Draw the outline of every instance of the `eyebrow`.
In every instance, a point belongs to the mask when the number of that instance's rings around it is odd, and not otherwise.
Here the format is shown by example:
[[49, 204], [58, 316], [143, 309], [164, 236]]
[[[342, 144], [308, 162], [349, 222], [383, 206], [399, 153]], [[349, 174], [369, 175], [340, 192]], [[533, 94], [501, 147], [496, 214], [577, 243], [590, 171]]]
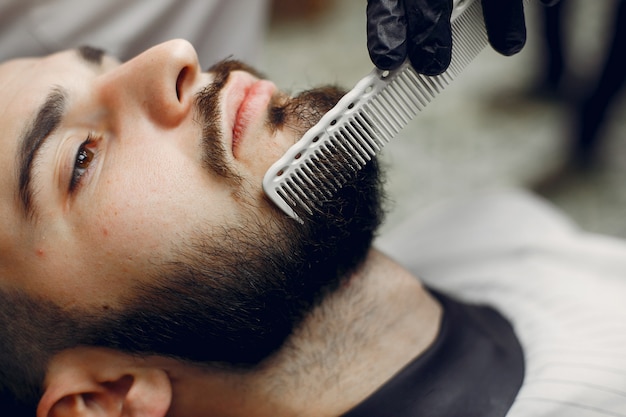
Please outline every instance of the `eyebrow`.
[[55, 87], [50, 93], [43, 104], [39, 109], [35, 117], [26, 132], [21, 139], [21, 144], [18, 157], [19, 183], [18, 190], [24, 214], [28, 217], [34, 216], [32, 180], [32, 173], [34, 162], [37, 157], [39, 151], [47, 140], [58, 127], [62, 120], [65, 112], [67, 99], [67, 91], [60, 87]]
[[[54, 87], [39, 110], [31, 123], [22, 137], [18, 157], [18, 183], [18, 192], [24, 214], [28, 219], [36, 214], [33, 202], [34, 198], [34, 193], [32, 185], [32, 173], [34, 164], [40, 150], [52, 134], [59, 126], [65, 114], [68, 93], [61, 87]], [[85, 64], [101, 66], [106, 51], [100, 48], [84, 45], [76, 49], [77, 55]]]
[[89, 64], [93, 64], [99, 66], [102, 64], [103, 57], [106, 53], [106, 51], [100, 48], [95, 47], [87, 45], [84, 45], [77, 48], [77, 52], [80, 58], [85, 62]]

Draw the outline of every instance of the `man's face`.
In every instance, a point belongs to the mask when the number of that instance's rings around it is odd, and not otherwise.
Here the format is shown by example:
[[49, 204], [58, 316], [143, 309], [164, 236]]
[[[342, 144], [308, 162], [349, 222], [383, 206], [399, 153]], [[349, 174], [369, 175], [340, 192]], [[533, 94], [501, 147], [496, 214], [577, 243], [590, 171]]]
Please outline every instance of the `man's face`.
[[[172, 41], [155, 47], [123, 65], [91, 48], [62, 52], [42, 59], [21, 59], [0, 65], [0, 145], [0, 296], [6, 296], [3, 310], [23, 342], [6, 347], [24, 358], [16, 363], [32, 360], [26, 348], [48, 353], [77, 345], [100, 345], [129, 351], [169, 355], [196, 361], [253, 365], [278, 348], [310, 308], [363, 260], [380, 219], [377, 168], [369, 165], [302, 225], [285, 217], [265, 197], [260, 186], [266, 169], [341, 97], [342, 92], [331, 87], [311, 90], [292, 98], [277, 92], [273, 84], [254, 75], [254, 71], [237, 62], [221, 62], [206, 74], [200, 71], [194, 49], [185, 41]], [[30, 305], [25, 296], [35, 300], [28, 314], [20, 305]], [[16, 367], [15, 376], [24, 374]]]
[[[225, 226], [246, 227], [252, 213], [262, 219], [271, 215], [259, 185], [265, 170], [293, 143], [297, 133], [290, 129], [278, 129], [269, 123], [268, 105], [285, 101], [272, 84], [243, 71], [232, 72], [219, 92], [219, 103], [210, 99], [216, 119], [207, 123], [196, 104], [198, 94], [215, 80], [215, 74], [201, 72], [194, 49], [184, 41], [172, 41], [158, 46], [123, 64], [89, 49], [68, 51], [42, 58], [11, 61], [0, 66], [0, 170], [0, 242], [2, 287], [17, 287], [70, 306], [114, 307], [121, 294], [171, 256], [175, 242], [198, 231]], [[206, 160], [222, 149], [225, 172], [218, 173]], [[212, 145], [204, 144], [205, 129], [211, 134]]]

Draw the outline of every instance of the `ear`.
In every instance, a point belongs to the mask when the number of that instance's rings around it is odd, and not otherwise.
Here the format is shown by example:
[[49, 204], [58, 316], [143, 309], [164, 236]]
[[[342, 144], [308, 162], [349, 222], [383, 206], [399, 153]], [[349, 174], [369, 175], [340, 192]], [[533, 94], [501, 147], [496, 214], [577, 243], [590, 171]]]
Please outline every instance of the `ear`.
[[80, 348], [65, 351], [54, 357], [48, 368], [44, 388], [44, 394], [41, 399], [37, 411], [37, 417], [164, 417], [169, 409], [172, 397], [172, 388], [170, 379], [164, 370], [148, 366], [140, 360], [126, 354], [114, 351], [92, 348]]

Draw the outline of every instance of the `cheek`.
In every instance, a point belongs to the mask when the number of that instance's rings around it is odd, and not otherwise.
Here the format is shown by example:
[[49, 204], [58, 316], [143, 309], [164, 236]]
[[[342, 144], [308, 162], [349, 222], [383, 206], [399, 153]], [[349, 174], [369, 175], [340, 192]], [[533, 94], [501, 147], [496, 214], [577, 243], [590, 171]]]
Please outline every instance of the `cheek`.
[[247, 153], [240, 158], [243, 163], [243, 169], [246, 170], [249, 177], [254, 179], [258, 182], [253, 186], [258, 186], [258, 189], [261, 190], [262, 181], [265, 174], [272, 164], [285, 154], [286, 151], [295, 143], [298, 138], [294, 132], [288, 131], [280, 131], [267, 140], [261, 141], [257, 141], [254, 147], [250, 146]]
[[71, 304], [91, 304], [110, 305], [138, 281], [149, 279], [162, 263], [172, 258], [174, 250], [182, 240], [199, 230], [238, 221], [241, 210], [232, 195], [234, 191], [222, 181], [202, 171], [200, 166], [170, 152], [167, 158], [157, 155], [143, 155], [127, 163], [127, 169], [110, 170], [107, 176], [102, 175], [90, 190], [79, 196], [60, 227], [61, 232], [49, 234], [50, 239], [42, 240], [40, 246], [45, 250], [39, 264], [43, 266], [37, 276], [57, 277], [48, 283], [34, 286], [55, 298]]
[[81, 212], [82, 224], [87, 225], [79, 240], [89, 241], [89, 246], [98, 248], [108, 260], [113, 257], [130, 261], [148, 260], [151, 264], [155, 259], [161, 259], [171, 253], [172, 248], [180, 241], [198, 228], [231, 221], [230, 216], [236, 213], [230, 190], [217, 180], [211, 178], [200, 169], [180, 161], [170, 159], [151, 163], [159, 169], [141, 169], [133, 175], [126, 174], [122, 177], [113, 178], [98, 191], [99, 198], [96, 204]]

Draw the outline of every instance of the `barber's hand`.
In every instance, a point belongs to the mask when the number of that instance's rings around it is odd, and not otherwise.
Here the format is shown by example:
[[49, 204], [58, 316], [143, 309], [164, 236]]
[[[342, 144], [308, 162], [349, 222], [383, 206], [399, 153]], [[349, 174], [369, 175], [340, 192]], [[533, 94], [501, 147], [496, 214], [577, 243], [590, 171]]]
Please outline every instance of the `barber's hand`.
[[[416, 71], [428, 75], [437, 75], [445, 71], [450, 64], [452, 44], [450, 20], [453, 6], [453, 0], [367, 0], [367, 41], [369, 53], [373, 63], [380, 69], [395, 69], [408, 57]], [[523, 0], [482, 0], [484, 18], [490, 44], [497, 51], [505, 55], [513, 55], [522, 49], [526, 40], [526, 30], [524, 18]], [[555, 5], [559, 0], [539, 0], [545, 5]]]

